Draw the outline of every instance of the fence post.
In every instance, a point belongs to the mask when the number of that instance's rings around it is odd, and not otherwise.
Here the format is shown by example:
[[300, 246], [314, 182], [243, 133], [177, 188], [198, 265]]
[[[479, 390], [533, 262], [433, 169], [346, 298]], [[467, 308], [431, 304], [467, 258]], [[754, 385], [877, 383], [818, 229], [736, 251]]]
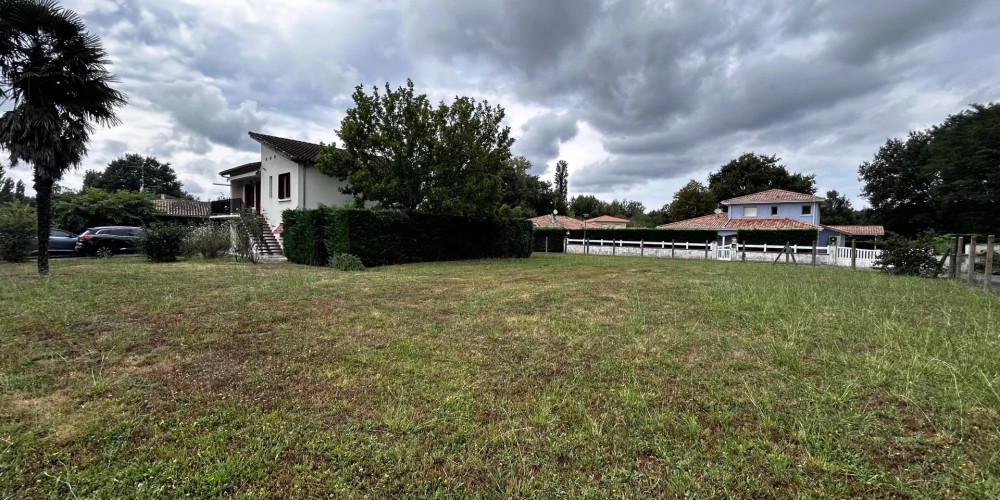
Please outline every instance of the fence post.
[[767, 251], [767, 245], [766, 241], [763, 245], [763, 252], [766, 253]]
[[568, 254], [568, 241], [569, 237], [567, 235], [564, 239], [563, 253], [564, 253]]
[[975, 280], [974, 276], [976, 271], [974, 271], [976, 260], [977, 238], [976, 234], [970, 237], [970, 246], [968, 256], [967, 283], [974, 284]]
[[548, 254], [548, 246], [549, 238], [547, 235], [545, 238], [545, 244], [544, 253]]
[[951, 251], [949, 254], [950, 259], [949, 263], [948, 272], [948, 278], [954, 279], [956, 275], [956, 265], [957, 257], [960, 253], [957, 247], [957, 237], [952, 239]]
[[614, 239], [611, 241], [612, 245], [612, 254], [613, 256], [616, 255], [616, 244]]
[[856, 239], [852, 238], [851, 243], [851, 266], [852, 270], [856, 270]]
[[815, 267], [817, 263], [817, 248], [818, 242], [817, 240], [813, 240], [812, 245], [812, 252], [811, 259], [812, 257], [811, 265]]
[[786, 245], [785, 245], [784, 249], [786, 260], [786, 264], [788, 264], [790, 260], [790, 253], [791, 251], [790, 242], [786, 241]]
[[959, 236], [957, 240], [956, 262], [955, 267], [956, 271], [955, 275], [955, 279], [959, 278], [961, 274], [961, 267], [964, 255], [964, 236]]
[[985, 265], [984, 286], [984, 291], [989, 291], [991, 286], [993, 266], [994, 250], [995, 239], [994, 235], [989, 235], [987, 241], [987, 252]]
[[673, 259], [675, 255], [675, 240], [672, 240], [671, 245], [671, 252], [670, 257]]
[[640, 241], [640, 257], [644, 256], [644, 241], [642, 238]]
[[746, 245], [745, 241], [744, 241], [740, 243], [740, 245], [742, 248], [742, 261], [745, 262], [746, 262]]

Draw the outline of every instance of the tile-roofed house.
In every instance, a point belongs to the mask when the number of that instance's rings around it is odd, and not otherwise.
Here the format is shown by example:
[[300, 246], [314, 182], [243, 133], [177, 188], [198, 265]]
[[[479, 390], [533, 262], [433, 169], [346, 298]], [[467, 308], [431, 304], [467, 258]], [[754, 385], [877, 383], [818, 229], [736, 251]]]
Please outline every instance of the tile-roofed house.
[[862, 236], [871, 236], [875, 237], [884, 235], [884, 229], [880, 226], [823, 226], [820, 222], [821, 205], [825, 200], [812, 194], [800, 193], [777, 189], [773, 189], [724, 200], [721, 205], [728, 206], [728, 211], [685, 220], [659, 226], [664, 229], [705, 229], [718, 231], [719, 243], [724, 245], [732, 241], [737, 235], [739, 230], [761, 230], [812, 229], [817, 230], [818, 245], [847, 245], [847, 237]]
[[755, 203], [785, 203], [808, 202], [823, 202], [824, 198], [819, 197], [810, 194], [800, 193], [779, 189], [773, 189], [733, 198], [719, 202], [724, 205]]
[[315, 208], [321, 204], [327, 206], [354, 206], [354, 196], [341, 193], [346, 183], [316, 170], [314, 161], [321, 148], [319, 144], [293, 139], [263, 134], [250, 131], [249, 136], [260, 144], [260, 160], [239, 165], [219, 172], [230, 184], [230, 199], [211, 203], [221, 213], [213, 213], [212, 217], [232, 217], [239, 213], [249, 211], [256, 213], [267, 227], [269, 235], [280, 228], [282, 212], [288, 209], [305, 208]]
[[535, 227], [554, 228], [577, 229], [584, 229], [584, 222], [573, 218], [561, 215], [549, 214], [540, 216], [530, 219]]
[[607, 215], [596, 217], [586, 220], [587, 225], [591, 227], [620, 229], [626, 227], [629, 222], [627, 219], [620, 218]]
[[183, 199], [161, 194], [153, 200], [153, 204], [159, 215], [174, 218], [184, 218], [207, 219], [210, 214], [210, 203], [196, 200]]

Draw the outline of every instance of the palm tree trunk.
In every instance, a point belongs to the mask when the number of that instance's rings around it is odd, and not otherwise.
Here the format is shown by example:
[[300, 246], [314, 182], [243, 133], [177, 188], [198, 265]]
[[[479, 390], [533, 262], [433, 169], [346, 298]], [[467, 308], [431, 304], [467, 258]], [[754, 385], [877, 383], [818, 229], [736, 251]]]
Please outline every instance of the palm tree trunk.
[[49, 251], [48, 246], [51, 229], [52, 219], [52, 193], [54, 181], [50, 176], [41, 176], [36, 173], [34, 180], [34, 185], [36, 193], [37, 213], [37, 230], [38, 246], [37, 265], [39, 276], [47, 276], [49, 272]]

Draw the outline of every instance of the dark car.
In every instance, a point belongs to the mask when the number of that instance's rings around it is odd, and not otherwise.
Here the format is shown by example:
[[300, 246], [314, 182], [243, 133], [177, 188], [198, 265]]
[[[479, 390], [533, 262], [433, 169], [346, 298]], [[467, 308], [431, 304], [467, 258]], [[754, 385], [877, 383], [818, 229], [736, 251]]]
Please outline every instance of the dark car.
[[77, 237], [76, 251], [88, 255], [100, 257], [109, 257], [115, 254], [136, 252], [136, 242], [142, 230], [140, 227], [121, 226], [89, 228]]
[[[71, 254], [76, 252], [76, 246], [78, 242], [76, 234], [57, 228], [53, 228], [50, 232], [48, 247], [50, 254]], [[31, 253], [37, 253], [37, 238], [33, 238]]]

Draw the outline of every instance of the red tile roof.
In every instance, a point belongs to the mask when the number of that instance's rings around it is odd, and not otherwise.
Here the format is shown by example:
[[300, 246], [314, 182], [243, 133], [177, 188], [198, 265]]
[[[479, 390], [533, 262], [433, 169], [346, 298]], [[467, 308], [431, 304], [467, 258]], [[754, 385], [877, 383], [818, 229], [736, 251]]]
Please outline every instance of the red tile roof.
[[607, 215], [596, 217], [595, 218], [587, 219], [587, 223], [599, 223], [603, 222], [608, 223], [628, 223], [629, 220], [611, 216]]
[[799, 193], [778, 189], [769, 190], [737, 197], [722, 201], [721, 204], [725, 205], [747, 203], [786, 202], [811, 202], [824, 201], [824, 198], [819, 197], [809, 194]]
[[191, 200], [168, 197], [163, 199], [159, 198], [153, 200], [154, 207], [159, 212], [164, 215], [179, 217], [208, 218], [210, 214], [210, 203], [201, 201]]
[[724, 229], [818, 229], [818, 227], [810, 224], [795, 220], [786, 218], [735, 218], [729, 220]]
[[249, 137], [281, 154], [292, 161], [301, 162], [313, 162], [320, 150], [321, 145], [312, 143], [279, 137], [256, 133], [251, 131]]
[[553, 215], [549, 214], [532, 218], [531, 220], [536, 227], [546, 227], [572, 229], [580, 229], [584, 228], [584, 223], [582, 221], [561, 215], [555, 215], [553, 220]]
[[718, 213], [658, 226], [658, 228], [673, 229], [714, 229], [718, 230], [725, 229], [817, 229], [817, 226], [786, 218], [737, 218], [729, 219], [727, 213]]
[[723, 229], [728, 219], [727, 213], [719, 213], [680, 221], [658, 226], [658, 228], [677, 229]]
[[843, 225], [839, 226], [822, 226], [828, 229], [844, 234], [852, 236], [883, 236], [885, 232], [883, 226], [870, 226], [848, 225]]

